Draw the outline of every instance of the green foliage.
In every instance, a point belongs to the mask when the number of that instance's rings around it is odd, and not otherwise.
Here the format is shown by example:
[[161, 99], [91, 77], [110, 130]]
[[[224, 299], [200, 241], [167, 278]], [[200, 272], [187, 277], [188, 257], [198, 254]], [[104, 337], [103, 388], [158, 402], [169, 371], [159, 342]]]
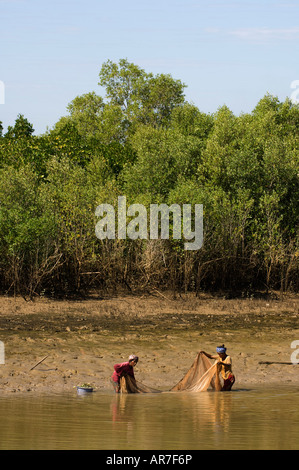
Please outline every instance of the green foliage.
[[124, 182], [124, 191], [133, 198], [136, 199], [142, 194], [146, 193], [159, 200], [165, 199], [170, 191], [176, 183], [178, 177], [185, 178], [192, 177], [196, 170], [200, 156], [200, 142], [192, 136], [184, 136], [176, 130], [160, 128], [157, 129], [150, 126], [143, 126], [139, 127], [131, 141], [133, 147], [136, 152], [137, 156], [136, 160], [133, 165], [126, 166], [122, 174]]
[[152, 73], [147, 73], [137, 65], [130, 63], [125, 59], [121, 59], [118, 64], [115, 63], [110, 60], [103, 64], [99, 75], [100, 79], [99, 84], [106, 88], [106, 97], [108, 98], [110, 105], [119, 106], [123, 114], [123, 126], [127, 131], [127, 135], [131, 135], [135, 131], [137, 124], [145, 124], [153, 126], [167, 126], [171, 116], [172, 110], [184, 103], [184, 96], [183, 92], [185, 85], [179, 80], [175, 80], [168, 74], [160, 74], [154, 77]]
[[[118, 64], [108, 60], [101, 68], [99, 84], [106, 90], [105, 99], [93, 92], [76, 97], [67, 107], [68, 115], [61, 118], [52, 129], [43, 135], [35, 136], [33, 126], [21, 114], [5, 134], [0, 122], [0, 275], [2, 291], [32, 296], [42, 292], [52, 295], [88, 292], [91, 288], [116, 289], [119, 284], [130, 289], [156, 287], [189, 290], [229, 290], [242, 293], [255, 289], [298, 290], [299, 239], [298, 234], [299, 210], [299, 107], [287, 99], [283, 102], [268, 94], [262, 98], [251, 113], [235, 116], [227, 106], [220, 107], [214, 115], [202, 113], [195, 105], [186, 102], [183, 93], [185, 85], [167, 74], [153, 75], [122, 58]], [[95, 235], [95, 208], [102, 203], [109, 203], [116, 207], [119, 195], [126, 195], [128, 203], [140, 203], [148, 207], [152, 203], [183, 204], [204, 204], [204, 243], [200, 251], [184, 252], [182, 240], [98, 240]]]
[[23, 115], [19, 114], [17, 118], [13, 127], [9, 126], [8, 127], [7, 134], [6, 132], [5, 137], [10, 138], [21, 139], [29, 137], [33, 134], [34, 130], [32, 124], [29, 123], [29, 122]]
[[42, 195], [42, 186], [37, 175], [28, 164], [20, 168], [8, 166], [0, 170], [0, 234], [0, 250], [1, 256], [0, 269], [2, 285], [9, 293], [14, 292], [32, 295], [40, 288], [45, 277], [51, 273], [58, 260], [58, 256], [55, 252], [55, 238], [56, 234], [51, 212], [47, 211], [46, 201]]

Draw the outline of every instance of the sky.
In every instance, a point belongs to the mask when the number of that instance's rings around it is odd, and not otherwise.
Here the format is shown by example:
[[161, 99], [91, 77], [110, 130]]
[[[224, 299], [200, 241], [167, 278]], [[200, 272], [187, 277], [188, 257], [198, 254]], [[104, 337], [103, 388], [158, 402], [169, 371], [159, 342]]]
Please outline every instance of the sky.
[[52, 128], [61, 116], [67, 115], [67, 106], [76, 96], [93, 91], [105, 98], [105, 91], [98, 85], [100, 68], [109, 59], [117, 63], [122, 57], [153, 74], [167, 73], [186, 84], [185, 99], [197, 106], [204, 113], [215, 113], [220, 106], [225, 104], [237, 115], [244, 112], [251, 112], [267, 92], [283, 101], [295, 93], [294, 86], [299, 87], [299, 0], [231, 0], [137, 0], [112, 0], [0, 0], [0, 116], [4, 129], [9, 125], [13, 125], [18, 114], [23, 114], [33, 125], [36, 136]]

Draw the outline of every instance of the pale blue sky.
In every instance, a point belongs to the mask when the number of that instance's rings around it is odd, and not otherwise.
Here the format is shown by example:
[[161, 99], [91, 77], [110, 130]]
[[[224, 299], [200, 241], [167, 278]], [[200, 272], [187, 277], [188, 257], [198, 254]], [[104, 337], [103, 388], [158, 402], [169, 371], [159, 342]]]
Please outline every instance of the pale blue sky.
[[226, 104], [234, 113], [251, 112], [259, 100], [268, 92], [283, 100], [292, 93], [291, 83], [299, 78], [299, 1], [247, 0], [149, 0], [106, 1], [98, 0], [0, 0], [0, 80], [5, 84], [5, 103], [0, 105], [0, 119], [5, 127], [13, 124], [18, 114], [24, 114], [33, 125], [38, 135], [53, 126], [62, 115], [67, 115], [66, 106], [76, 96], [93, 90], [104, 97], [104, 92], [98, 85], [98, 76], [102, 63], [108, 59], [116, 61], [123, 57], [154, 74], [169, 73], [186, 84], [186, 98], [204, 112], [214, 113], [220, 105]]

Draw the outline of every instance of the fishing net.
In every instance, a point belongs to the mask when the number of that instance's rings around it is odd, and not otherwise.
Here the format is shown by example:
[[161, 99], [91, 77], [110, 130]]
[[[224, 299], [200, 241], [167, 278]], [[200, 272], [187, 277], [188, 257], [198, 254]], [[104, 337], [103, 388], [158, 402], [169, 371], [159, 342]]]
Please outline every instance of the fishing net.
[[161, 393], [161, 391], [155, 389], [147, 386], [138, 381], [132, 377], [128, 375], [126, 375], [120, 378], [120, 393]]
[[217, 368], [217, 360], [213, 365], [210, 361], [204, 354], [198, 353], [192, 365], [185, 375], [170, 391], [194, 391], [199, 392], [206, 391], [210, 387], [215, 390], [221, 390], [221, 385], [219, 375]]
[[[210, 361], [204, 354], [198, 353], [191, 367], [180, 381], [170, 390], [171, 392], [184, 391], [201, 392], [205, 391], [210, 387], [215, 390], [221, 390], [222, 385], [220, 381], [217, 365], [217, 360], [213, 365]], [[120, 378], [120, 393], [161, 393], [161, 391], [155, 389], [147, 386], [128, 375], [126, 375]]]

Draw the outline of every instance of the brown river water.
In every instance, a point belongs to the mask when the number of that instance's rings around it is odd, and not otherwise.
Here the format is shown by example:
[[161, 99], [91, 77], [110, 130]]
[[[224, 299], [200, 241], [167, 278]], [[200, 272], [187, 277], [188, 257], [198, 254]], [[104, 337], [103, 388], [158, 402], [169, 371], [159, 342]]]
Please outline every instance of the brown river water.
[[299, 389], [294, 387], [267, 388], [259, 387], [251, 389], [236, 389], [231, 392], [211, 392], [193, 393], [187, 392], [127, 395], [117, 395], [110, 393], [95, 392], [79, 396], [76, 391], [62, 394], [24, 394], [7, 396], [0, 396], [0, 450], [178, 450], [221, 450], [225, 449], [238, 450], [290, 450], [299, 449]]

